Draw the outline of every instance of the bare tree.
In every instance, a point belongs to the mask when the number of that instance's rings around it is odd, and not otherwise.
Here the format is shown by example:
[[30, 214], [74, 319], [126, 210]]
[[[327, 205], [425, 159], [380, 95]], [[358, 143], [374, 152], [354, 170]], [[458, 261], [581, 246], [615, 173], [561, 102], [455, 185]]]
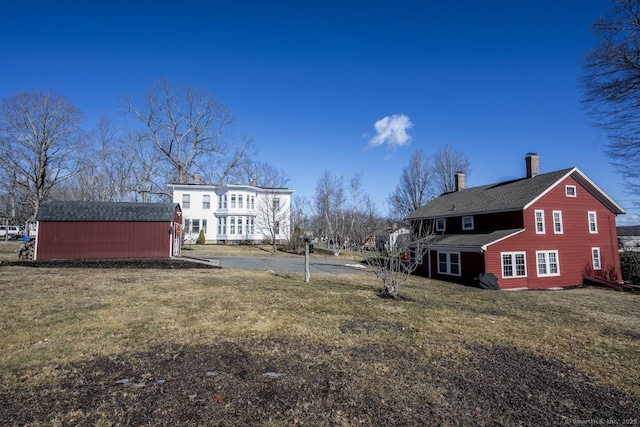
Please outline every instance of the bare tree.
[[287, 201], [289, 197], [282, 197], [281, 193], [274, 189], [258, 194], [256, 202], [256, 226], [270, 242], [272, 246], [273, 252], [277, 252], [277, 248], [278, 240], [283, 236], [288, 239], [290, 238], [290, 210]]
[[321, 175], [317, 183], [314, 203], [317, 215], [321, 218], [324, 230], [323, 235], [336, 256], [339, 255], [345, 240], [345, 232], [347, 221], [346, 208], [346, 198], [343, 183], [343, 178], [335, 175], [330, 170], [325, 170]]
[[415, 150], [409, 160], [409, 164], [403, 168], [399, 183], [394, 191], [389, 197], [389, 203], [393, 216], [397, 219], [404, 219], [412, 212], [422, 206], [434, 196], [432, 187], [433, 169], [430, 161], [426, 155], [420, 150]]
[[290, 180], [283, 171], [265, 162], [248, 159], [249, 160], [245, 161], [241, 170], [240, 182], [249, 183], [253, 181], [261, 187], [268, 188], [285, 188]]
[[162, 178], [178, 183], [188, 183], [191, 176], [196, 170], [209, 171], [210, 179], [215, 179], [217, 184], [223, 181], [240, 165], [242, 159], [249, 154], [251, 142], [246, 136], [237, 141], [231, 129], [235, 119], [224, 105], [219, 102], [206, 89], [174, 85], [165, 80], [158, 80], [147, 93], [141, 106], [134, 105], [133, 99], [128, 100], [127, 110], [144, 125], [143, 142], [151, 143], [159, 153], [164, 169], [158, 172], [166, 175]]
[[623, 174], [633, 192], [640, 191], [640, 165], [640, 0], [612, 0], [609, 13], [594, 23], [593, 27], [598, 40], [598, 45], [586, 55], [584, 62], [584, 75], [581, 83], [584, 93], [583, 101], [594, 119], [596, 125], [604, 131], [610, 140], [606, 152], [617, 170]]
[[423, 231], [421, 234], [407, 234], [408, 238], [399, 238], [394, 245], [383, 248], [362, 248], [361, 253], [367, 264], [375, 276], [382, 281], [382, 287], [379, 293], [381, 297], [397, 298], [400, 288], [408, 281], [411, 274], [422, 264], [423, 260], [429, 249], [429, 245], [432, 233]]
[[441, 194], [455, 190], [455, 173], [463, 173], [468, 177], [471, 171], [469, 158], [461, 152], [452, 148], [450, 144], [446, 145], [438, 149], [433, 156], [433, 160], [432, 164], [433, 170], [433, 185], [435, 194]]
[[0, 150], [3, 154], [0, 158], [0, 167], [11, 176], [15, 176], [14, 184], [17, 191], [22, 192], [30, 205], [33, 215], [42, 202], [48, 199], [54, 188], [77, 174], [80, 169], [79, 157], [85, 150], [80, 127], [82, 115], [67, 99], [55, 93], [43, 91], [19, 94], [2, 102], [0, 117]]
[[292, 231], [290, 241], [290, 246], [296, 250], [302, 246], [305, 234], [310, 231], [311, 223], [310, 215], [311, 205], [307, 198], [303, 196], [294, 196], [291, 208], [291, 229]]
[[381, 224], [381, 220], [377, 214], [376, 207], [371, 196], [364, 191], [362, 187], [362, 174], [354, 174], [349, 181], [349, 189], [350, 203], [346, 206], [348, 222], [345, 232], [349, 239], [349, 243], [355, 247], [365, 246], [375, 241], [375, 235]]

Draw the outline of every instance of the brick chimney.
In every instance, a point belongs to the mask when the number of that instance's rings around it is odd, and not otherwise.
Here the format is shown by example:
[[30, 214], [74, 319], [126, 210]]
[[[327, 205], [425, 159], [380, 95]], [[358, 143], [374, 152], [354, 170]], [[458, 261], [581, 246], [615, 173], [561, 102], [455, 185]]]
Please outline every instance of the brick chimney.
[[461, 172], [457, 172], [454, 174], [455, 184], [455, 191], [459, 191], [465, 189], [465, 174]]
[[196, 172], [194, 175], [193, 180], [194, 178], [194, 184], [200, 184], [200, 174]]
[[540, 173], [539, 162], [539, 157], [537, 153], [527, 153], [525, 158], [526, 164], [526, 177], [531, 178], [536, 176]]
[[253, 177], [250, 181], [250, 186], [256, 187], [257, 185], [257, 180], [254, 178]]

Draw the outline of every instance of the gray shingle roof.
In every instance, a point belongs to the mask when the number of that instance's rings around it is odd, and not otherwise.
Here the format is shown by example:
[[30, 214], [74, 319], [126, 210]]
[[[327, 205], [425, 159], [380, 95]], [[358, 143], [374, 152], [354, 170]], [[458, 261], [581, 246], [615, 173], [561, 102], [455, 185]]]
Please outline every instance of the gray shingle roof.
[[570, 168], [538, 175], [531, 178], [525, 178], [493, 184], [469, 188], [444, 194], [429, 202], [409, 215], [409, 219], [414, 219], [455, 216], [494, 212], [503, 212], [523, 209], [528, 204], [563, 177], [575, 169]]
[[173, 221], [176, 203], [147, 203], [125, 202], [99, 202], [77, 201], [54, 201], [41, 204], [35, 217], [36, 221], [118, 221], [141, 222], [158, 222]]

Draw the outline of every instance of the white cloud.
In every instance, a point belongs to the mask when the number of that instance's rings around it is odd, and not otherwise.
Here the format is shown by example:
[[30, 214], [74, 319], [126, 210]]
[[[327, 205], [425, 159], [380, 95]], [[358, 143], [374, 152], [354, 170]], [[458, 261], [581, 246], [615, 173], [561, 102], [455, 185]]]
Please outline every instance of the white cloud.
[[377, 121], [374, 126], [376, 134], [369, 142], [369, 146], [377, 147], [386, 143], [390, 147], [394, 148], [398, 146], [403, 146], [408, 144], [411, 138], [406, 132], [414, 125], [410, 121], [409, 117], [403, 114], [395, 115], [385, 117]]
[[616, 225], [619, 226], [623, 226], [640, 225], [640, 215], [636, 214], [629, 214], [622, 217], [617, 217], [616, 220]]

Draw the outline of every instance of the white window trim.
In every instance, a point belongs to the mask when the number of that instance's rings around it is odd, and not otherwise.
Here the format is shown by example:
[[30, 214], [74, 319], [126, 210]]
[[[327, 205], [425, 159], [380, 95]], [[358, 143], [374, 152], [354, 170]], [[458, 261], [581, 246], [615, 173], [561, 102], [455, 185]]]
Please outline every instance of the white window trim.
[[[565, 193], [566, 197], [577, 197], [577, 189], [575, 185], [566, 185], [565, 188]], [[569, 193], [569, 189], [573, 189], [573, 194], [571, 194]]]
[[[552, 212], [553, 222], [553, 228], [554, 234], [563, 234], [563, 226], [562, 215], [562, 211], [555, 210]], [[556, 230], [556, 223], [557, 225], [556, 218], [556, 214], [558, 214], [559, 219], [560, 231]]]
[[[474, 217], [472, 216], [463, 216], [462, 219], [462, 230], [474, 230]], [[466, 226], [465, 223], [465, 219], [470, 219], [470, 226]]]
[[[526, 256], [526, 252], [522, 251], [518, 251], [514, 252], [504, 252], [500, 253], [501, 265], [502, 279], [515, 279], [520, 278], [527, 277], [527, 269]], [[511, 257], [513, 270], [514, 275], [508, 276], [504, 276], [504, 261], [503, 256], [507, 255]], [[515, 259], [516, 261], [516, 255], [523, 255], [524, 259], [524, 275], [517, 275], [517, 271], [516, 264]]]
[[[600, 249], [599, 247], [592, 247], [591, 250], [592, 261], [593, 269], [596, 270], [601, 270], [602, 268], [602, 261]], [[597, 252], [597, 257], [593, 255], [596, 255]], [[596, 260], [597, 262], [597, 267], [596, 264]]]
[[[538, 277], [547, 277], [560, 276], [560, 264], [558, 250], [547, 250], [543, 251], [536, 251], [536, 272]], [[554, 253], [555, 255], [557, 267], [557, 273], [549, 273], [550, 269], [550, 265], [549, 256], [550, 253]], [[544, 254], [545, 266], [547, 273], [541, 274], [539, 270], [539, 254]]]
[[[589, 233], [592, 234], [597, 234], [598, 232], [597, 219], [597, 215], [596, 211], [588, 211], [588, 221]], [[591, 216], [593, 213], [593, 223], [595, 230], [592, 230], [591, 224], [592, 226]]]
[[[438, 273], [440, 274], [454, 276], [461, 276], [462, 269], [461, 254], [460, 252], [450, 251], [438, 251], [436, 256], [437, 256]], [[454, 254], [458, 256], [458, 274], [451, 273], [451, 255]], [[446, 271], [441, 271], [440, 266], [440, 254], [446, 254]]]
[[[446, 219], [444, 218], [438, 218], [435, 220], [436, 224], [435, 227], [436, 231], [445, 231], [446, 227]], [[443, 224], [442, 225], [442, 226], [439, 225]]]
[[[545, 234], [545, 225], [544, 210], [535, 210], [534, 212], [535, 230], [536, 234]], [[541, 218], [542, 231], [538, 230], [538, 223], [539, 225], [538, 218], [538, 214], [540, 214]]]

